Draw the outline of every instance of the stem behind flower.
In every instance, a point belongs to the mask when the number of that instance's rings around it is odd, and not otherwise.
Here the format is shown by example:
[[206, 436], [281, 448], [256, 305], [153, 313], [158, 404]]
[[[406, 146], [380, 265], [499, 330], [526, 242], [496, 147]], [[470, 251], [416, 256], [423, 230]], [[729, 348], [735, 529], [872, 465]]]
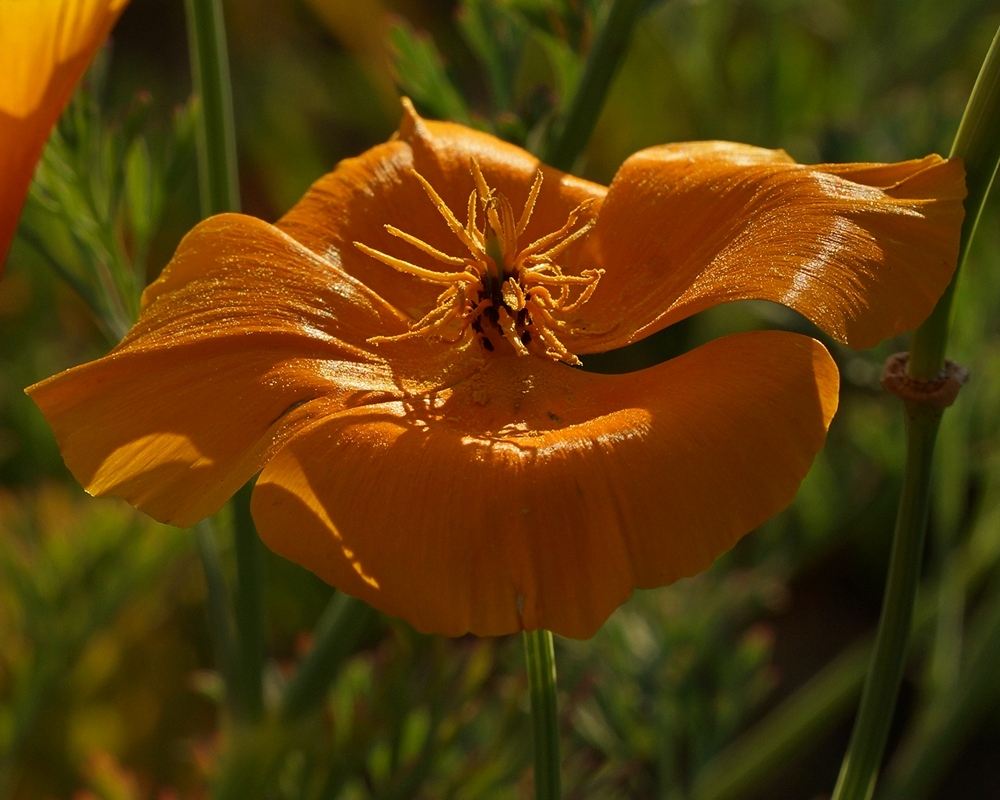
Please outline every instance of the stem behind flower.
[[581, 77], [568, 112], [542, 156], [543, 161], [563, 171], [570, 170], [586, 146], [604, 106], [604, 102], [618, 68], [626, 55], [633, 30], [645, 7], [645, 0], [615, 0], [589, 54]]
[[202, 217], [220, 213], [238, 211], [240, 206], [232, 96], [226, 38], [221, 0], [185, 0], [190, 52], [195, 91], [201, 101], [201, 109], [196, 130]]
[[[870, 800], [874, 790], [898, 694], [910, 631], [926, 529], [932, 458], [941, 410], [907, 401], [907, 456], [889, 573], [875, 649], [852, 736], [832, 800]], [[961, 234], [958, 270], [932, 313], [911, 338], [910, 375], [919, 380], [932, 380], [941, 373], [955, 284], [1000, 160], [1000, 139], [995, 135], [1000, 118], [1000, 34], [998, 30], [979, 75], [952, 148], [952, 155], [965, 159], [968, 193], [965, 203], [966, 215]]]
[[523, 637], [530, 692], [535, 760], [535, 800], [556, 800], [561, 797], [559, 739], [559, 726], [556, 687], [556, 671], [553, 636], [550, 631], [540, 629], [532, 632], [524, 632]]

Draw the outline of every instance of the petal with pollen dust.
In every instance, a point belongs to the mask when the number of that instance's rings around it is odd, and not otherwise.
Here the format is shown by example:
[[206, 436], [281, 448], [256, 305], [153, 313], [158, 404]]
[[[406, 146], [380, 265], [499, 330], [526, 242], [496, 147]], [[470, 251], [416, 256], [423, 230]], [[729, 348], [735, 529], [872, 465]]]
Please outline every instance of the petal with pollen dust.
[[815, 340], [784, 332], [755, 332], [723, 338], [640, 373], [612, 376], [590, 374], [533, 358], [488, 359], [481, 373], [429, 397], [354, 408], [300, 429], [264, 468], [253, 495], [252, 512], [263, 540], [276, 552], [309, 568], [325, 580], [428, 633], [494, 635], [542, 627], [570, 637], [589, 637], [635, 587], [657, 587], [705, 569], [741, 536], [789, 504], [823, 441], [837, 403], [838, 375], [829, 353]]
[[0, 155], [0, 271], [3, 265], [34, 170], [53, 125], [69, 100], [79, 79], [126, 4], [128, 0], [0, 0]]
[[508, 199], [519, 216], [538, 169], [544, 173], [544, 184], [522, 244], [527, 244], [562, 227], [570, 211], [588, 199], [596, 210], [605, 188], [541, 165], [538, 160], [522, 149], [493, 137], [452, 123], [426, 121], [417, 116], [408, 100], [404, 100], [404, 119], [396, 138], [340, 163], [335, 170], [317, 181], [301, 201], [277, 222], [277, 226], [317, 253], [337, 252], [343, 269], [415, 319], [430, 310], [441, 288], [397, 272], [356, 249], [356, 241], [387, 254], [433, 270], [449, 269], [384, 230], [388, 223], [454, 257], [469, 257], [469, 252], [450, 229], [412, 173], [414, 169], [428, 181], [464, 226], [469, 196], [475, 186], [471, 171], [471, 159], [477, 159], [489, 184]]
[[[427, 390], [421, 374], [434, 386], [446, 380], [426, 342], [395, 348], [398, 369], [391, 370], [364, 340], [370, 330], [405, 331], [399, 316], [364, 287], [269, 224], [249, 217], [227, 214], [203, 222], [186, 237], [162, 276], [146, 290], [143, 315], [123, 342], [106, 357], [57, 375], [27, 390], [53, 427], [67, 466], [91, 494], [121, 496], [158, 520], [185, 527], [214, 512], [247, 480], [261, 468], [280, 443], [301, 426], [369, 397]], [[409, 363], [415, 389], [402, 386]]]
[[955, 267], [965, 191], [963, 164], [935, 156], [889, 165], [856, 164], [805, 166], [791, 163], [784, 153], [741, 145], [708, 142], [667, 145], [644, 150], [627, 159], [614, 178], [588, 245], [588, 255], [607, 270], [595, 295], [584, 309], [591, 330], [608, 329], [620, 319], [628, 322], [605, 335], [565, 344], [576, 353], [597, 352], [627, 344], [707, 307], [736, 299], [766, 299], [798, 310], [834, 338], [860, 349], [920, 325], [944, 290]]

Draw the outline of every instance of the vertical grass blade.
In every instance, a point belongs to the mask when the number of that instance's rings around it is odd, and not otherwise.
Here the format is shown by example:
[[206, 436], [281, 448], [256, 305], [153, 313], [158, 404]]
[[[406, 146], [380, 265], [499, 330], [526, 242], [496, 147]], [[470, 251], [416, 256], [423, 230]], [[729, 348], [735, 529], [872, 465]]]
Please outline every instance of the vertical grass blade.
[[[912, 619], [927, 521], [932, 456], [942, 410], [907, 400], [907, 456], [888, 579], [875, 649], [854, 728], [832, 800], [869, 800], [873, 795], [899, 690]], [[920, 380], [936, 379], [942, 371], [955, 284], [1000, 160], [1000, 138], [996, 134], [1000, 120], [1000, 34], [998, 30], [980, 72], [955, 139], [951, 155], [965, 159], [968, 192], [959, 251], [959, 268], [931, 315], [912, 336], [909, 368], [911, 377]]]
[[553, 636], [550, 631], [541, 629], [523, 634], [527, 670], [528, 674], [533, 730], [536, 800], [556, 800], [561, 797], [559, 727], [558, 715], [555, 660]]
[[228, 56], [221, 0], [185, 0], [189, 43], [195, 91], [200, 101], [200, 112], [196, 132], [202, 216], [238, 211], [240, 206], [232, 96]]

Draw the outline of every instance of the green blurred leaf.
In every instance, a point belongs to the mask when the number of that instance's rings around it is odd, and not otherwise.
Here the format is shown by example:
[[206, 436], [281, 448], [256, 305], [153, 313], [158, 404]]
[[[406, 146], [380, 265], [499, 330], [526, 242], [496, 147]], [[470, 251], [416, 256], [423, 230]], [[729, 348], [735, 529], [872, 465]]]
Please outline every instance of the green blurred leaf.
[[469, 109], [462, 95], [446, 72], [443, 59], [430, 37], [416, 32], [404, 19], [397, 18], [389, 29], [389, 39], [392, 50], [394, 74], [402, 90], [411, 97], [415, 104], [435, 118], [471, 125], [472, 121]]
[[159, 187], [154, 178], [148, 147], [144, 138], [135, 138], [129, 148], [125, 162], [125, 175], [126, 199], [130, 214], [130, 220], [137, 242], [146, 245], [152, 232], [154, 213], [158, 203], [155, 195]]

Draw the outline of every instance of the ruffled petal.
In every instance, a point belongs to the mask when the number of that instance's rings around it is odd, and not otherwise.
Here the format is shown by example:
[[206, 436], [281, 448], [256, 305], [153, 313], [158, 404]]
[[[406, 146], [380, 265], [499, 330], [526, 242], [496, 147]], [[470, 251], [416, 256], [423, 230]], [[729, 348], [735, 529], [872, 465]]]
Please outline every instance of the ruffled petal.
[[591, 329], [610, 331], [605, 335], [564, 342], [576, 353], [596, 352], [625, 345], [707, 307], [736, 299], [766, 299], [797, 309], [835, 339], [861, 349], [888, 337], [916, 327], [929, 313], [949, 281], [956, 264], [965, 189], [962, 162], [933, 156], [897, 164], [796, 165], [783, 152], [712, 142], [659, 146], [634, 154], [619, 168], [588, 244], [587, 257], [607, 270], [595, 295], [583, 309]]
[[13, 0], [0, 0], [0, 103], [0, 267], [1, 271], [35, 167], [52, 127], [70, 98], [79, 79], [126, 4], [127, 0], [47, 0], [43, 2], [20, 2]]
[[319, 256], [269, 223], [244, 215], [223, 213], [199, 224], [186, 236], [160, 277], [144, 291], [140, 318], [117, 349], [130, 349], [137, 342], [144, 350], [154, 346], [172, 347], [194, 339], [286, 334], [303, 339], [310, 348], [322, 342], [368, 351], [367, 339], [381, 331], [391, 335], [407, 331], [406, 318], [341, 269], [335, 256]]
[[415, 236], [450, 256], [469, 256], [411, 172], [415, 170], [425, 177], [464, 225], [469, 197], [475, 185], [470, 166], [472, 158], [477, 159], [490, 186], [505, 195], [519, 214], [526, 201], [537, 169], [544, 173], [544, 185], [523, 240], [527, 243], [562, 227], [570, 211], [585, 200], [591, 200], [595, 212], [605, 188], [543, 166], [526, 151], [486, 134], [452, 123], [426, 121], [417, 116], [410, 102], [404, 99], [404, 120], [393, 140], [340, 163], [335, 170], [315, 183], [301, 201], [275, 224], [316, 253], [337, 253], [344, 269], [414, 319], [419, 319], [433, 305], [440, 288], [398, 272], [356, 249], [355, 241], [387, 254], [435, 271], [449, 269], [385, 230], [387, 223]]
[[[186, 237], [160, 279], [146, 290], [142, 315], [121, 345], [106, 357], [55, 376], [28, 389], [52, 427], [69, 470], [93, 495], [119, 495], [158, 520], [185, 527], [214, 512], [258, 470], [282, 442], [301, 427], [351, 405], [418, 392], [449, 380], [449, 371], [464, 368], [461, 349], [445, 364], [436, 349], [420, 341], [375, 349], [365, 339], [371, 329], [406, 330], [396, 313], [357, 282], [271, 226], [249, 217], [225, 214], [202, 223]], [[380, 352], [397, 364], [391, 369]]]
[[588, 374], [536, 358], [491, 358], [476, 376], [426, 398], [351, 409], [300, 430], [265, 467], [256, 485], [251, 508], [262, 538], [276, 552], [305, 566], [330, 583], [429, 633], [494, 635], [542, 627], [570, 637], [588, 638], [635, 587], [657, 587], [704, 569], [742, 535], [789, 504], [819, 448], [837, 404], [838, 374], [826, 350], [816, 341], [785, 332], [754, 332], [724, 338], [643, 372], [614, 376]]

